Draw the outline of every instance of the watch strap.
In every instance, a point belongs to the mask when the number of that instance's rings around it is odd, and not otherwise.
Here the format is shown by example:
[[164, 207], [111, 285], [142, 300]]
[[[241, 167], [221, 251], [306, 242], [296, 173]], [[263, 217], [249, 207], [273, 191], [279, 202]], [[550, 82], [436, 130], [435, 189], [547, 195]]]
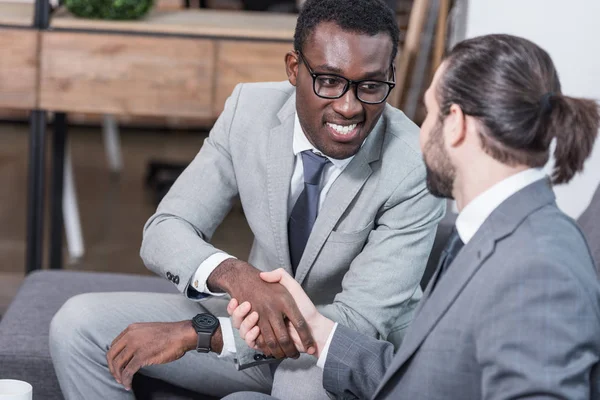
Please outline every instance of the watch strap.
[[199, 331], [201, 332], [197, 332], [198, 337], [197, 342], [197, 346], [196, 348], [197, 352], [207, 353], [211, 351], [211, 342], [212, 336], [215, 332], [203, 331], [205, 332]]

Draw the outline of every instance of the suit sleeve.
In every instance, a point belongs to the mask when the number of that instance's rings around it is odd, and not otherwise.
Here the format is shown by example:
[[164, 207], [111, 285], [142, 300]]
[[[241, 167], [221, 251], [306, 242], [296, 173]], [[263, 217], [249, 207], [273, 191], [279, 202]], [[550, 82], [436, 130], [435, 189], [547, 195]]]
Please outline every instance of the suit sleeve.
[[478, 319], [475, 332], [477, 361], [482, 367], [482, 398], [487, 400], [506, 399], [575, 399], [594, 398], [589, 389], [598, 390], [599, 327], [597, 305], [598, 299], [591, 295], [590, 287], [597, 284], [590, 273], [590, 282], [584, 282], [570, 271], [579, 268], [577, 254], [565, 257], [571, 259], [572, 265], [559, 265], [560, 261], [539, 254], [536, 258], [524, 256], [521, 261], [507, 264], [503, 275], [511, 279], [497, 279], [485, 288], [487, 301], [482, 302], [477, 313]]
[[323, 373], [323, 385], [326, 390], [344, 399], [364, 399], [371, 398], [383, 378], [386, 371], [393, 359], [395, 349], [391, 343], [366, 336], [341, 325], [338, 325], [330, 345]]
[[401, 326], [407, 327], [410, 322], [415, 304], [415, 295], [420, 293], [419, 283], [424, 271], [434, 241], [437, 225], [445, 213], [445, 202], [432, 196], [426, 188], [424, 167], [420, 162], [396, 188], [376, 218], [374, 228], [369, 235], [365, 246], [359, 255], [354, 258], [342, 282], [342, 291], [335, 296], [334, 303], [317, 307], [322, 314], [342, 325], [373, 337], [387, 339], [394, 328]]
[[224, 109], [196, 157], [180, 176], [159, 205], [157, 211], [145, 224], [141, 249], [141, 256], [147, 268], [161, 276], [174, 276], [178, 279], [171, 279], [176, 285], [179, 291], [187, 295], [190, 281], [202, 262], [219, 251], [208, 243], [215, 230], [225, 217], [231, 208], [235, 197], [238, 193], [237, 184], [229, 148], [229, 137], [239, 97], [242, 90], [242, 85], [238, 85], [226, 103]]

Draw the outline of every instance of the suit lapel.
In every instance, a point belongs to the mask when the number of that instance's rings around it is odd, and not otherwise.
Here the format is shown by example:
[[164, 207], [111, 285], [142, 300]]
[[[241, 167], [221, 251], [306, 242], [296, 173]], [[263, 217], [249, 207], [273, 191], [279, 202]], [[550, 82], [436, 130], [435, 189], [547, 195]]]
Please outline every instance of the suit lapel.
[[[386, 382], [409, 360], [457, 297], [463, 288], [481, 265], [493, 252], [496, 243], [486, 232], [477, 234], [469, 244], [463, 248], [454, 261], [452, 267], [435, 286], [435, 290], [432, 291], [434, 280], [430, 281], [426, 290], [427, 296], [424, 295], [411, 326], [382, 382]], [[376, 393], [380, 392], [384, 385], [382, 383]], [[435, 274], [436, 280], [439, 273], [439, 268]]]
[[295, 107], [295, 92], [284, 105], [278, 114], [280, 124], [271, 129], [269, 134], [268, 149], [269, 158], [267, 162], [267, 187], [271, 228], [280, 266], [284, 268], [288, 273], [293, 274], [290, 260], [287, 229], [288, 199], [291, 179], [294, 167], [293, 138]]
[[344, 170], [331, 187], [320, 210], [302, 257], [298, 266], [295, 278], [301, 284], [312, 267], [321, 249], [335, 226], [372, 173], [370, 163], [374, 161], [379, 160], [385, 132], [383, 116], [373, 130], [364, 145]]
[[[373, 398], [377, 396], [391, 379], [415, 353], [434, 327], [460, 294], [462, 290], [481, 266], [493, 253], [497, 241], [511, 234], [526, 217], [539, 208], [548, 204], [554, 202], [554, 195], [548, 180], [542, 180], [533, 183], [515, 194], [500, 205], [486, 220], [469, 243], [462, 250], [457, 256], [449, 270], [440, 281], [436, 283], [439, 272], [439, 266], [429, 284], [418, 308], [411, 326], [394, 359], [383, 379]], [[436, 289], [432, 291], [433, 283]]]

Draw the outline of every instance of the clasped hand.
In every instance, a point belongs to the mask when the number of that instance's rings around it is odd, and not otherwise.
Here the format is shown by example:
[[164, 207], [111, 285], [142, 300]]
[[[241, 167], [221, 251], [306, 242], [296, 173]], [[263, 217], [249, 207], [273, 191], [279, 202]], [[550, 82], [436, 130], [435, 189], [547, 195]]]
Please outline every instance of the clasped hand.
[[[310, 299], [303, 290], [299, 283], [284, 270], [280, 268], [273, 271], [260, 273], [260, 278], [266, 282], [281, 284], [292, 296], [307, 325], [308, 330], [314, 339], [316, 348], [305, 346], [302, 339], [293, 323], [287, 320], [287, 330], [296, 348], [300, 352], [318, 356], [334, 326], [334, 322], [321, 315]], [[265, 347], [260, 340], [262, 331], [261, 320], [261, 313], [253, 308], [251, 302], [245, 301], [240, 304], [236, 298], [232, 298], [227, 308], [229, 314], [232, 318], [232, 325], [239, 330], [240, 335], [249, 347], [259, 350], [267, 354], [270, 349]]]

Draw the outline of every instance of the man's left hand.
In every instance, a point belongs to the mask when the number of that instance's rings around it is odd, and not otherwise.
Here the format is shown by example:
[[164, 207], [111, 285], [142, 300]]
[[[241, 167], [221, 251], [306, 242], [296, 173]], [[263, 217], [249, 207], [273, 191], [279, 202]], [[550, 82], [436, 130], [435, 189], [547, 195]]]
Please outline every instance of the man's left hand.
[[108, 367], [111, 373], [118, 383], [122, 384], [127, 390], [131, 390], [131, 385], [134, 374], [141, 368], [149, 365], [164, 364], [180, 359], [186, 352], [196, 348], [197, 335], [190, 321], [167, 323], [136, 323], [129, 326], [114, 340], [107, 354]]

